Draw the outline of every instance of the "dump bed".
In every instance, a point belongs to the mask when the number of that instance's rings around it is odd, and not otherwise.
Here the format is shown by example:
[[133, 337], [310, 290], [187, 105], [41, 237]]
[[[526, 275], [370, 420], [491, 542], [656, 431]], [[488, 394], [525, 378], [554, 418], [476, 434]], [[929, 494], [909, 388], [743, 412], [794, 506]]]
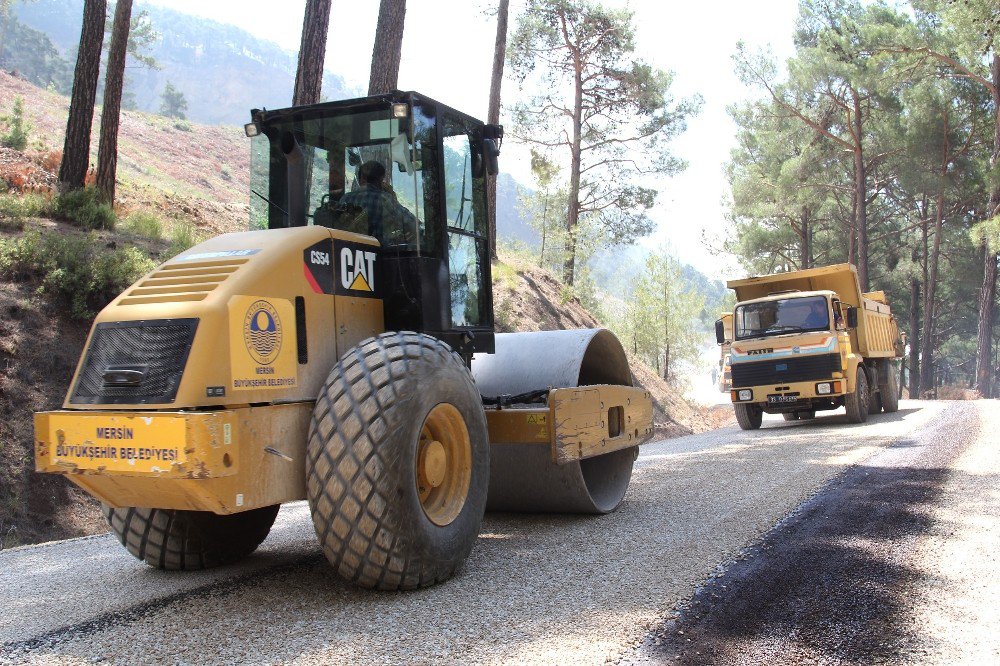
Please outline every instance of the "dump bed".
[[843, 303], [858, 309], [858, 327], [852, 336], [854, 345], [865, 358], [888, 358], [902, 356], [902, 344], [899, 329], [892, 315], [883, 290], [865, 293], [860, 290], [856, 268], [851, 264], [846, 263], [822, 267], [729, 281], [726, 287], [735, 290], [738, 302], [767, 297], [784, 291], [834, 291]]

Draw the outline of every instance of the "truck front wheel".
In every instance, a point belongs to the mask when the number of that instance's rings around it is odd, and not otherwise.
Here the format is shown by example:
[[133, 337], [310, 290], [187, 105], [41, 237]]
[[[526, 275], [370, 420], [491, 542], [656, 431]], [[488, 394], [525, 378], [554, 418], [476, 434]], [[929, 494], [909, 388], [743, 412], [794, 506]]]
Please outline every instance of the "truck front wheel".
[[866, 423], [869, 412], [870, 397], [868, 384], [866, 374], [863, 367], [859, 366], [856, 372], [856, 387], [853, 392], [845, 396], [845, 406], [847, 413], [848, 420], [853, 423]]
[[742, 404], [734, 404], [734, 409], [738, 423], [743, 430], [753, 430], [761, 428], [763, 412], [761, 408], [752, 404], [740, 403]]

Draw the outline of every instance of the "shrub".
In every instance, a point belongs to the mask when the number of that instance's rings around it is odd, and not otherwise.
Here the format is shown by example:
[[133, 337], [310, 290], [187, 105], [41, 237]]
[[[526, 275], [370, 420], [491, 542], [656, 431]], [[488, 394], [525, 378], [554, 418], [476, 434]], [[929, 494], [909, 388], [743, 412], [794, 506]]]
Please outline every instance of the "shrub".
[[170, 238], [170, 244], [167, 250], [167, 257], [173, 257], [200, 242], [197, 232], [192, 224], [185, 222], [177, 221], [172, 226]]
[[60, 218], [84, 229], [91, 230], [103, 229], [108, 230], [114, 229], [117, 219], [113, 209], [111, 205], [101, 202], [99, 191], [93, 187], [86, 187], [81, 189], [73, 190], [59, 196], [55, 203], [55, 215]]
[[137, 211], [128, 216], [123, 223], [124, 229], [132, 234], [153, 240], [160, 240], [163, 235], [163, 225], [159, 218], [154, 214], [148, 211]]
[[193, 130], [191, 123], [186, 120], [182, 119], [177, 121], [173, 123], [174, 128], [180, 131], [187, 132], [192, 132]]
[[222, 165], [220, 169], [220, 174], [223, 179], [227, 181], [232, 181], [232, 174], [230, 168], [226, 165]]
[[18, 237], [7, 240], [0, 238], [0, 276], [14, 280], [38, 282], [40, 291], [69, 306], [71, 316], [86, 320], [140, 277], [153, 269], [156, 265], [146, 254], [134, 247], [110, 248], [92, 235], [31, 231]]
[[19, 196], [13, 193], [0, 193], [0, 228], [11, 230], [23, 230], [25, 218], [36, 217], [45, 217], [51, 215], [52, 203], [48, 197], [34, 193], [27, 193]]
[[24, 112], [23, 99], [17, 95], [14, 99], [12, 111], [11, 115], [6, 118], [9, 128], [8, 132], [0, 137], [0, 142], [3, 146], [17, 150], [22, 151], [27, 147], [28, 141], [28, 133], [30, 129], [30, 125], [24, 120]]

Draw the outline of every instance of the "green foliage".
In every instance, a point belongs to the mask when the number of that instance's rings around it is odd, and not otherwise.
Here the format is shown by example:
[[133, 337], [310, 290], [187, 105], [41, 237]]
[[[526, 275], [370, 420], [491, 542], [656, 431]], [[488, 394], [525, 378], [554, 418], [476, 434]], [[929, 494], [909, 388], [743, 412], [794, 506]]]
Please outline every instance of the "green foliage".
[[160, 114], [167, 117], [181, 120], [185, 120], [188, 104], [184, 94], [168, 80], [161, 95], [161, 101]]
[[[937, 354], [968, 348], [962, 341], [976, 338], [976, 305], [982, 277], [982, 255], [973, 249], [973, 240], [1000, 237], [996, 223], [975, 223], [986, 216], [990, 178], [989, 163], [995, 108], [986, 85], [992, 26], [1000, 20], [1000, 10], [989, 0], [916, 0], [912, 14], [881, 0], [802, 0], [795, 35], [796, 50], [782, 73], [771, 56], [739, 48], [735, 59], [738, 76], [762, 95], [729, 110], [740, 129], [727, 171], [731, 187], [730, 216], [733, 230], [723, 248], [736, 255], [748, 273], [761, 274], [867, 258], [870, 288], [886, 290], [896, 318], [905, 326], [914, 307], [921, 315], [911, 336], [922, 341], [921, 362], [929, 368], [972, 373], [972, 366]], [[919, 301], [910, 302], [911, 281], [920, 284]], [[859, 224], [864, 224], [867, 245], [863, 244]]]
[[[9, 8], [0, 8], [0, 68], [16, 71], [27, 80], [40, 87], [50, 87], [61, 93], [69, 93], [72, 83], [72, 66], [61, 54], [48, 35], [22, 24]], [[75, 18], [79, 24], [79, 15]]]
[[13, 103], [11, 115], [4, 118], [9, 127], [8, 132], [0, 137], [0, 145], [17, 150], [22, 151], [27, 147], [28, 141], [28, 133], [30, 130], [30, 124], [24, 119], [24, 110], [23, 99], [19, 96], [15, 96]]
[[[590, 1], [532, 0], [520, 16], [507, 52], [513, 75], [537, 94], [513, 107], [513, 136], [535, 148], [556, 151], [570, 165], [567, 193], [567, 253], [572, 260], [576, 253], [575, 224], [590, 216], [604, 243], [621, 244], [649, 234], [654, 226], [647, 213], [656, 201], [657, 190], [637, 183], [639, 175], [668, 176], [683, 170], [685, 163], [671, 154], [668, 143], [686, 128], [686, 118], [700, 110], [701, 98], [674, 100], [670, 93], [672, 74], [655, 69], [636, 58], [634, 17], [630, 10], [610, 9]], [[563, 278], [570, 284], [575, 277], [567, 272]]]
[[168, 257], [173, 257], [200, 242], [197, 232], [192, 224], [180, 221], [173, 222], [170, 234], [170, 243], [166, 255]]
[[136, 211], [129, 215], [122, 223], [122, 228], [131, 234], [152, 240], [160, 240], [163, 236], [163, 224], [159, 218], [154, 213], [147, 211]]
[[41, 194], [27, 193], [20, 195], [13, 193], [1, 193], [0, 198], [0, 229], [11, 230], [20, 230], [24, 228], [24, 223], [26, 218], [46, 217], [50, 216], [52, 211], [52, 203], [51, 199]]
[[94, 236], [53, 232], [30, 231], [12, 239], [0, 239], [0, 276], [13, 280], [38, 282], [40, 291], [68, 305], [73, 317], [86, 320], [140, 277], [153, 269], [156, 265], [146, 254], [134, 247], [110, 248]]
[[970, 229], [970, 238], [974, 244], [979, 245], [985, 242], [993, 253], [1000, 253], [1000, 215], [988, 219], [978, 223]]
[[653, 367], [666, 379], [674, 377], [678, 363], [697, 361], [705, 333], [704, 326], [700, 320], [705, 307], [705, 297], [685, 284], [682, 274], [684, 268], [665, 248], [647, 257], [643, 272], [635, 282], [632, 292], [625, 298], [609, 301], [604, 319], [621, 340], [627, 349]]
[[115, 228], [117, 217], [111, 205], [102, 202], [99, 191], [94, 187], [87, 187], [67, 192], [56, 198], [54, 212], [55, 216], [87, 230], [111, 230]]
[[188, 132], [193, 132], [193, 127], [190, 122], [185, 119], [181, 119], [173, 123], [173, 127], [179, 131]]

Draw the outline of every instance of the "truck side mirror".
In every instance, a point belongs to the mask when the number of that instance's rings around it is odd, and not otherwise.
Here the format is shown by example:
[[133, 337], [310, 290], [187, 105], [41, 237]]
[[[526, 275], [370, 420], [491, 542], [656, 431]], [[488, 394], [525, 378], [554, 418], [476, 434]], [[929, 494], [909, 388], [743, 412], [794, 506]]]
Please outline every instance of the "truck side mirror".
[[486, 171], [489, 175], [497, 175], [499, 172], [498, 157], [500, 152], [495, 141], [491, 137], [483, 140], [483, 155], [485, 163]]
[[858, 324], [858, 314], [856, 306], [848, 306], [846, 314], [846, 317], [848, 328], [853, 329], [857, 328]]
[[723, 321], [724, 320], [720, 319], [715, 322], [715, 330], [717, 343], [721, 345], [726, 342], [725, 337], [725, 331]]

